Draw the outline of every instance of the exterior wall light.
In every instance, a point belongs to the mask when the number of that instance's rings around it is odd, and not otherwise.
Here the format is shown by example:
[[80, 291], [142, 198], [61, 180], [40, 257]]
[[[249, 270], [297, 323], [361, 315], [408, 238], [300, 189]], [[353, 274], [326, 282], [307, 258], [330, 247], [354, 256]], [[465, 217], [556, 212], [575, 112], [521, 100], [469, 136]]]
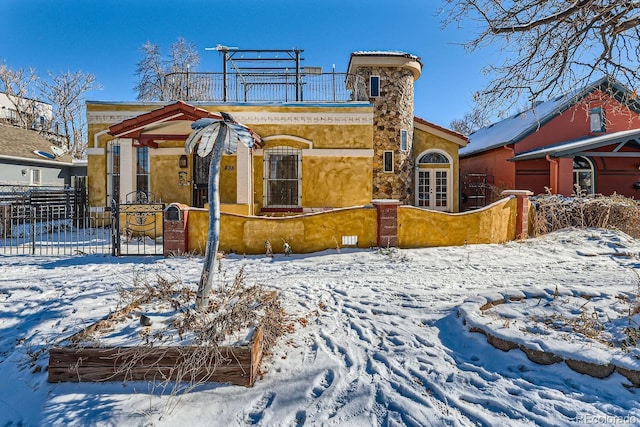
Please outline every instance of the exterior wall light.
[[181, 155], [179, 159], [179, 167], [182, 168], [187, 168], [188, 166], [188, 157], [185, 155]]

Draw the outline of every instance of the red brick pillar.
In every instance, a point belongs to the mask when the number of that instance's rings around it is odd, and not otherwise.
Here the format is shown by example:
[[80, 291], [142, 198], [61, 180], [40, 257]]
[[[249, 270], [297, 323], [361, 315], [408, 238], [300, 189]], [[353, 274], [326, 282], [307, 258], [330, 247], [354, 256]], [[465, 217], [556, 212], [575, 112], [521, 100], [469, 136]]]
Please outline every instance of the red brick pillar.
[[377, 210], [377, 243], [378, 247], [398, 247], [398, 206], [400, 205], [400, 201], [392, 199], [384, 200], [373, 200], [372, 202]]
[[528, 231], [529, 211], [529, 204], [530, 206], [529, 197], [534, 193], [527, 190], [503, 190], [502, 195], [506, 197], [515, 196], [517, 200], [515, 239], [525, 239], [529, 237]]

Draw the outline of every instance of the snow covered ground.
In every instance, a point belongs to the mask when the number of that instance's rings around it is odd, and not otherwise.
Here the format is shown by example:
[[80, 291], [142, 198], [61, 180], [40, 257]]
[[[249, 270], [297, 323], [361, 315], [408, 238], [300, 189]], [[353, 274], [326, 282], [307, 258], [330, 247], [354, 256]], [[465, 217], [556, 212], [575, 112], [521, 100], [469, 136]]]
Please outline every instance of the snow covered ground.
[[[520, 350], [502, 351], [490, 346], [483, 335], [469, 332], [456, 310], [469, 297], [490, 293], [520, 291], [532, 288], [637, 295], [640, 242], [620, 233], [600, 230], [567, 230], [530, 240], [499, 245], [484, 245], [391, 251], [347, 250], [276, 258], [231, 256], [222, 260], [222, 271], [228, 281], [243, 266], [247, 283], [257, 283], [278, 290], [284, 307], [295, 323], [295, 331], [283, 337], [270, 357], [263, 361], [264, 376], [251, 388], [210, 383], [175, 397], [146, 382], [93, 384], [47, 383], [48, 347], [118, 308], [119, 287], [130, 287], [139, 275], [177, 277], [195, 288], [201, 271], [201, 257], [162, 258], [91, 256], [0, 256], [0, 426], [58, 425], [259, 426], [337, 425], [354, 426], [447, 425], [556, 426], [598, 424], [632, 425], [640, 423], [640, 389], [630, 387], [627, 379], [616, 373], [602, 380], [574, 372], [563, 363], [545, 366], [532, 363]], [[617, 251], [635, 256], [610, 256]]]

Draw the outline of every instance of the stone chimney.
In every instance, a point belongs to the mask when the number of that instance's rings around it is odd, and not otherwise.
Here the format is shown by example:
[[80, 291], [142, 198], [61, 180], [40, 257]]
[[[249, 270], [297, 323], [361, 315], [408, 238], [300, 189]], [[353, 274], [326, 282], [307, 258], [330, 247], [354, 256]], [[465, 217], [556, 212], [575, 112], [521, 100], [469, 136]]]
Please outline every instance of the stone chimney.
[[414, 81], [420, 77], [422, 66], [420, 58], [407, 53], [390, 51], [370, 52], [352, 52], [348, 69], [348, 73], [360, 76], [353, 91], [360, 96], [364, 95], [374, 105], [373, 130], [373, 146], [374, 150], [373, 167], [372, 199], [396, 199], [405, 204], [411, 204], [414, 178], [412, 152], [414, 109]]

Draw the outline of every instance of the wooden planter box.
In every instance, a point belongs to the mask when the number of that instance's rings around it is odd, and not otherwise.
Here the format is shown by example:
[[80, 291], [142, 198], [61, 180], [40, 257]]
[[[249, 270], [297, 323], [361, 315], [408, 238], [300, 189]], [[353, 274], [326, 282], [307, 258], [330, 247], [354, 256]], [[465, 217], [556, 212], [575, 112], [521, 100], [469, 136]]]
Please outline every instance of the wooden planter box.
[[92, 382], [115, 381], [164, 381], [168, 380], [192, 382], [226, 382], [236, 385], [253, 386], [257, 376], [262, 355], [262, 330], [258, 329], [254, 334], [250, 344], [245, 346], [221, 347], [217, 349], [202, 347], [77, 347], [54, 347], [49, 350], [48, 382]]

